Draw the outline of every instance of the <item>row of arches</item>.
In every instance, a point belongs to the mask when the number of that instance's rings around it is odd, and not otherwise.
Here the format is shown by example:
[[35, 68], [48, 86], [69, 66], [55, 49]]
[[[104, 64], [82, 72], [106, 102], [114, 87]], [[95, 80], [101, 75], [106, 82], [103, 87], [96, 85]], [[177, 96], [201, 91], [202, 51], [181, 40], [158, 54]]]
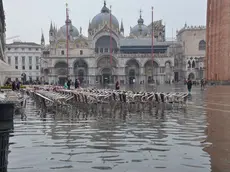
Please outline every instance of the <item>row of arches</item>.
[[[79, 79], [81, 83], [85, 83], [88, 78], [89, 71], [89, 67], [87, 63], [84, 59], [79, 59], [74, 63], [73, 67], [73, 71], [67, 71], [67, 63], [63, 61], [64, 62], [57, 62], [54, 67], [54, 71], [53, 73], [59, 77], [60, 83], [62, 85], [65, 81], [66, 77], [68, 73], [73, 73], [74, 77]], [[100, 59], [99, 59], [97, 63], [96, 78], [97, 82], [102, 83], [115, 83], [118, 77], [117, 66], [117, 61], [113, 58], [112, 60], [108, 57], [104, 57]], [[160, 73], [166, 73], [166, 75], [171, 75], [172, 71], [172, 63], [169, 61], [166, 62], [164, 68], [160, 67], [158, 63], [154, 61], [154, 63], [151, 59], [144, 64], [144, 74], [147, 78], [148, 82], [151, 82], [156, 79], [156, 76]], [[133, 84], [134, 82], [138, 82], [138, 79], [141, 74], [141, 66], [139, 62], [135, 59], [131, 59], [126, 62], [125, 67], [125, 72], [126, 80], [129, 84]]]

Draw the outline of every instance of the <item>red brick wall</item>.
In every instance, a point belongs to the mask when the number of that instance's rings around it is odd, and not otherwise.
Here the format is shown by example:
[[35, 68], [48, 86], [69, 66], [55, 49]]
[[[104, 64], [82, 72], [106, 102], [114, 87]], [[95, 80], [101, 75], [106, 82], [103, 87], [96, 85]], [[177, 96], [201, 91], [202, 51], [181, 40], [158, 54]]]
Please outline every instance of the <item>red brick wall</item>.
[[209, 80], [221, 81], [225, 81], [230, 80], [230, 63], [229, 59], [230, 51], [230, 1], [228, 0], [208, 0], [207, 7], [207, 24], [206, 22], [207, 27], [206, 34], [207, 46], [205, 63], [206, 69], [206, 78]]

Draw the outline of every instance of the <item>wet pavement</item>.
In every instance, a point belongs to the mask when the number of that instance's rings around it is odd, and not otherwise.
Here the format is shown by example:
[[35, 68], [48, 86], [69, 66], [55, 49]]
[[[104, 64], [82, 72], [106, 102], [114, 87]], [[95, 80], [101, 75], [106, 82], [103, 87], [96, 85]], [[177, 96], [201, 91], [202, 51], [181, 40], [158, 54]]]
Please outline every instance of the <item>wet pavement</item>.
[[[68, 115], [66, 114], [41, 114], [31, 98], [27, 103], [26, 116], [15, 116], [14, 125], [14, 131], [11, 135], [10, 139], [8, 172], [32, 172], [43, 171], [47, 172], [51, 171], [70, 172], [74, 171], [89, 172], [105, 171], [118, 172], [138, 172], [142, 171], [149, 172], [224, 172], [230, 171], [230, 87], [212, 87], [202, 92], [199, 87], [194, 87], [187, 109], [171, 110], [154, 109], [151, 111], [147, 111], [124, 114], [102, 114], [98, 116], [82, 113]], [[157, 91], [181, 91], [186, 90], [185, 86], [159, 86]]]

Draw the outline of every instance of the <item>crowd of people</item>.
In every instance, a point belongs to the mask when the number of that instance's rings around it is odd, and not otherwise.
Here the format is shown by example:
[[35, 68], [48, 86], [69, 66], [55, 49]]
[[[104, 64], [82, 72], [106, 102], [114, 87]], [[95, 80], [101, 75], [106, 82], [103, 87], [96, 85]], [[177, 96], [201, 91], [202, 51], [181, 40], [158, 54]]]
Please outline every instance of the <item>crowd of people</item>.
[[21, 82], [17, 80], [15, 81], [7, 81], [5, 84], [6, 87], [7, 85], [10, 89], [11, 86], [12, 91], [19, 91], [21, 86]]
[[[194, 85], [193, 81], [189, 78], [190, 79], [186, 80], [187, 87], [189, 94], [191, 94], [192, 86]], [[205, 79], [201, 79], [200, 84], [201, 86], [201, 90], [204, 90], [205, 88], [206, 83]]]
[[[66, 89], [70, 90], [71, 85], [72, 81], [73, 80], [66, 80], [66, 81], [64, 85], [64, 89]], [[76, 79], [74, 85], [75, 85], [75, 89], [81, 88], [80, 87], [80, 80], [78, 79]]]

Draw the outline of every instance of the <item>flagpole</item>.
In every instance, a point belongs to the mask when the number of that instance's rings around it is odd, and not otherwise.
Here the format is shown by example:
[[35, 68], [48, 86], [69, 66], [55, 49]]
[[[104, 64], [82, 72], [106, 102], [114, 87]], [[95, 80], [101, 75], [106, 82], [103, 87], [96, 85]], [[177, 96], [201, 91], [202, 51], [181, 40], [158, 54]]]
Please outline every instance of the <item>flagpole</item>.
[[67, 67], [67, 80], [69, 76], [69, 33], [68, 26], [69, 28], [68, 24], [69, 20], [68, 7], [68, 3], [66, 3], [66, 53]]
[[111, 10], [112, 6], [110, 6], [110, 64], [112, 69], [112, 24], [111, 20], [112, 20], [111, 14]]
[[153, 41], [154, 37], [154, 33], [153, 22], [153, 6], [152, 9], [152, 31], [151, 35], [152, 41], [151, 49], [152, 63], [152, 81], [154, 81], [154, 46], [153, 48], [154, 44], [154, 39]]

